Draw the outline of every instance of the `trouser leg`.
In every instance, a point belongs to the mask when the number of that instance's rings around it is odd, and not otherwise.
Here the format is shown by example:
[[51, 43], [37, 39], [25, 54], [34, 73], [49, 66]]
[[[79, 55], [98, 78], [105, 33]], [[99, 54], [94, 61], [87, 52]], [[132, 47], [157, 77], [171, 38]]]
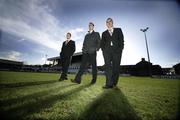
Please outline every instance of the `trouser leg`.
[[83, 73], [87, 66], [89, 56], [88, 58], [88, 54], [84, 53], [83, 53], [82, 57], [82, 61], [80, 67], [80, 68], [75, 78], [76, 83], [77, 82], [81, 82], [81, 77]]
[[112, 61], [112, 75], [113, 85], [115, 85], [116, 86], [118, 82], [119, 78], [120, 70], [120, 66], [121, 60], [122, 52], [120, 53], [114, 53], [112, 57], [113, 58]]
[[90, 62], [92, 66], [92, 81], [91, 82], [95, 83], [97, 78], [97, 67], [96, 56], [96, 52], [91, 54], [90, 55]]
[[112, 76], [112, 64], [111, 66], [112, 58], [112, 54], [109, 52], [110, 53], [104, 52], [103, 53], [105, 65], [105, 69], [106, 81], [106, 86], [112, 86], [113, 85]]
[[70, 62], [71, 58], [64, 58], [62, 61], [62, 71], [61, 78], [63, 79], [67, 78], [67, 74]]

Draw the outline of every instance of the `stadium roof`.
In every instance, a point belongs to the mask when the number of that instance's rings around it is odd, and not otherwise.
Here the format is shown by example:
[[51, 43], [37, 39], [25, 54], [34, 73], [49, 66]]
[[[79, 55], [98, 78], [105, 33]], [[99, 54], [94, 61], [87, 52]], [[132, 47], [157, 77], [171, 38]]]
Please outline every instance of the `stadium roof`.
[[23, 63], [24, 62], [10, 60], [4, 59], [0, 59], [0, 63], [7, 64], [22, 65]]
[[[60, 58], [60, 56], [58, 56], [56, 57], [49, 58], [47, 59], [48, 61], [59, 60]], [[74, 53], [73, 56], [74, 57], [78, 56], [82, 56], [82, 52], [76, 52], [78, 53]]]

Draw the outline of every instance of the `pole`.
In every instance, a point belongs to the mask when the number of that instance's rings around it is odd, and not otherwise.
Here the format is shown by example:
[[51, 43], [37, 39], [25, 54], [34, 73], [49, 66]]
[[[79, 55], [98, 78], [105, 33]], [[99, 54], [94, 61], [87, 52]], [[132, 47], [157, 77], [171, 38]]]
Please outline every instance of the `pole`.
[[148, 46], [146, 34], [146, 32], [144, 32], [146, 45], [147, 52], [148, 58], [148, 62], [150, 63], [149, 51]]
[[146, 46], [148, 60], [149, 64], [148, 63], [149, 72], [149, 76], [152, 77], [152, 73], [150, 61], [150, 57], [149, 52], [147, 39], [146, 35], [146, 31], [150, 28], [147, 27], [146, 29], [139, 29], [144, 33]]

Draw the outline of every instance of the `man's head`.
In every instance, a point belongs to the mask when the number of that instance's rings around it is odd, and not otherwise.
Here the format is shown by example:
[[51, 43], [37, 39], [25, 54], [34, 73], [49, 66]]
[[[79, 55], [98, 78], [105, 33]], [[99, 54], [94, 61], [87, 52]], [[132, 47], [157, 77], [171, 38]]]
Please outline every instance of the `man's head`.
[[108, 29], [113, 27], [113, 19], [111, 18], [107, 18], [106, 23], [106, 27], [107, 25]]
[[94, 29], [94, 23], [90, 22], [89, 25], [89, 31], [93, 31]]
[[71, 33], [68, 32], [66, 35], [66, 38], [69, 39], [71, 38]]

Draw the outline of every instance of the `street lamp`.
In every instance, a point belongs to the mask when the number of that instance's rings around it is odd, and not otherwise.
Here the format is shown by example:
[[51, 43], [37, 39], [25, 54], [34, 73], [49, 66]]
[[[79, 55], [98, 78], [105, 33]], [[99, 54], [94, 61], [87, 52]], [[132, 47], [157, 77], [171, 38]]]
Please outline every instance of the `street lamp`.
[[144, 28], [146, 29], [140, 29], [140, 31], [142, 31], [144, 33], [146, 46], [147, 53], [149, 65], [149, 75], [152, 76], [151, 68], [150, 63], [150, 59], [149, 52], [147, 39], [146, 35], [146, 31], [150, 28], [148, 27]]

